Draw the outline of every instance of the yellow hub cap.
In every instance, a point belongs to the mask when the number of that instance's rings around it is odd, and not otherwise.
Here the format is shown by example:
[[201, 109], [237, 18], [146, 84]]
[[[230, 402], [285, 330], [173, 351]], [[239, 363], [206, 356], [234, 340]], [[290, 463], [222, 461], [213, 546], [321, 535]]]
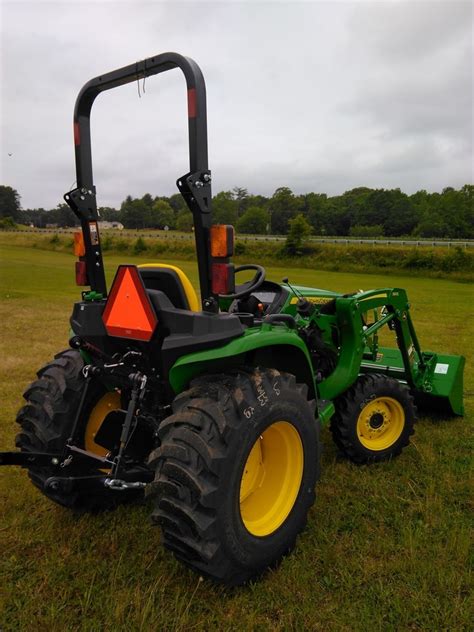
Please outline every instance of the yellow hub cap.
[[286, 421], [278, 421], [269, 426], [257, 440], [251, 449], [244, 468], [240, 488], [240, 511], [243, 522], [247, 530], [255, 536], [268, 536], [281, 526], [292, 510], [300, 488], [303, 473], [304, 453], [301, 439], [295, 427]]
[[405, 423], [405, 413], [401, 404], [395, 399], [388, 397], [379, 397], [370, 402], [364, 407], [359, 415], [357, 422], [357, 434], [360, 441], [363, 446], [371, 450], [380, 451], [392, 446], [399, 438], [403, 430]]
[[95, 438], [102, 424], [106, 417], [110, 412], [121, 408], [121, 400], [119, 392], [109, 392], [104, 395], [97, 403], [92, 410], [85, 429], [84, 441], [85, 449], [99, 456], [106, 456], [110, 450], [95, 442]]

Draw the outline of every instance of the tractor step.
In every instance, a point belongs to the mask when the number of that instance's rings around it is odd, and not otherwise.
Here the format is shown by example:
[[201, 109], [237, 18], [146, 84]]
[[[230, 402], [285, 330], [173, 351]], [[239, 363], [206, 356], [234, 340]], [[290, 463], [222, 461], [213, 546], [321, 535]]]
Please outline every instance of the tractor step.
[[332, 417], [335, 412], [335, 407], [332, 401], [323, 399], [320, 399], [317, 404], [318, 414], [320, 420], [322, 425], [324, 425], [329, 422], [330, 418]]

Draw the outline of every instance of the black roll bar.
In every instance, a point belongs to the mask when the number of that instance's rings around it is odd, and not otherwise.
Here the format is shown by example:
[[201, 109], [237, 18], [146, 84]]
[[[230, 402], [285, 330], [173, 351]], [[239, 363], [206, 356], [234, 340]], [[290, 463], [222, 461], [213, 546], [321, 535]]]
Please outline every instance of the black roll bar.
[[211, 297], [209, 232], [211, 221], [211, 177], [208, 168], [206, 93], [204, 78], [198, 65], [191, 59], [169, 51], [96, 77], [87, 82], [80, 91], [76, 100], [74, 112], [74, 135], [77, 188], [67, 193], [64, 198], [80, 220], [84, 236], [86, 269], [91, 290], [107, 295], [105, 278], [97, 224], [98, 217], [92, 166], [90, 123], [91, 108], [97, 96], [104, 91], [177, 68], [183, 72], [187, 84], [189, 151], [189, 173], [178, 179], [178, 187], [193, 214], [202, 300]]
[[93, 187], [90, 129], [90, 113], [95, 98], [102, 92], [110, 89], [176, 68], [181, 68], [186, 80], [188, 93], [189, 152], [190, 172], [208, 170], [207, 141], [206, 93], [204, 79], [201, 70], [193, 60], [175, 53], [163, 53], [96, 77], [87, 82], [80, 91], [76, 101], [74, 113], [74, 127], [75, 137], [77, 186], [88, 188]]

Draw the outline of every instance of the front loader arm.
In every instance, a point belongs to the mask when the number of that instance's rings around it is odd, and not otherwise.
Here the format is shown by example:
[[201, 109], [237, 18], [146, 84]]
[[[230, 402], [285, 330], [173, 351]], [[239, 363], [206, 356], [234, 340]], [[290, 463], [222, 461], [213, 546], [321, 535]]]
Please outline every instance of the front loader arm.
[[[368, 340], [381, 328], [391, 323], [396, 335], [396, 341], [403, 363], [403, 379], [412, 387], [420, 387], [423, 383], [423, 375], [434, 358], [427, 359], [421, 351], [409, 313], [410, 306], [405, 290], [398, 288], [384, 288], [360, 293], [347, 297], [336, 297], [336, 319], [339, 332], [339, 356], [336, 368], [328, 378], [322, 381], [318, 388], [320, 396], [326, 399], [333, 399], [349, 388], [361, 372], [361, 365]], [[364, 313], [383, 308], [385, 309], [371, 326], [365, 326], [362, 317]]]

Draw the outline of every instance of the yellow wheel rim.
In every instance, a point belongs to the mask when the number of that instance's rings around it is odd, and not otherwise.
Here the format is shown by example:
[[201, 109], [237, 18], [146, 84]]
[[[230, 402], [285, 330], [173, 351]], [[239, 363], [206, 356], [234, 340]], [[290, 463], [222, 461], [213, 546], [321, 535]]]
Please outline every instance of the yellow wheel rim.
[[282, 525], [292, 510], [300, 488], [303, 473], [304, 453], [301, 438], [294, 426], [285, 421], [278, 421], [269, 426], [257, 440], [253, 446], [246, 461], [240, 485], [240, 511], [243, 522], [247, 530], [255, 536], [266, 536], [272, 533]]
[[364, 407], [359, 415], [357, 422], [357, 435], [362, 445], [368, 449], [378, 451], [386, 449], [393, 445], [399, 438], [403, 430], [405, 423], [405, 412], [399, 401], [389, 397], [380, 397], [373, 400]]
[[120, 394], [116, 391], [105, 394], [97, 403], [92, 410], [85, 428], [84, 441], [85, 449], [99, 456], [106, 456], [110, 450], [95, 442], [95, 438], [102, 424], [106, 417], [110, 412], [121, 408], [121, 401]]

